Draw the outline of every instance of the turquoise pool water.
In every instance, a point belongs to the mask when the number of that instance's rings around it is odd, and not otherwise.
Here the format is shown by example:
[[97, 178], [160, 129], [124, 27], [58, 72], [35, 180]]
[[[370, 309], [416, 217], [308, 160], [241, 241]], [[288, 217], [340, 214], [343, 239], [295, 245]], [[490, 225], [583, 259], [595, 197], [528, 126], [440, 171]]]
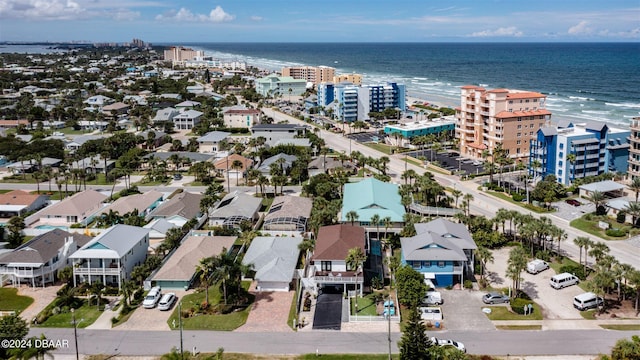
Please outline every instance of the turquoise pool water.
[[44, 225], [39, 225], [34, 228], [39, 229], [49, 230], [58, 229], [66, 230], [69, 228], [66, 226], [62, 226]]
[[372, 240], [370, 246], [371, 246], [370, 253], [374, 255], [381, 256], [381, 246], [380, 242], [376, 240]]

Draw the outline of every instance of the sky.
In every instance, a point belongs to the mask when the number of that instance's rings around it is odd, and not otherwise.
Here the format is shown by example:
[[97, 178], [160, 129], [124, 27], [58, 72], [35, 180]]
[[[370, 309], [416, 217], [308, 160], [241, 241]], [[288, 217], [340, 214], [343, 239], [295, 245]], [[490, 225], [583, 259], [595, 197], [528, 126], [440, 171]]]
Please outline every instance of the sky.
[[0, 0], [0, 41], [53, 41], [126, 42], [136, 38], [152, 43], [183, 42], [533, 42], [636, 42], [640, 40], [640, 0], [544, 0], [532, 1], [510, 0], [299, 0], [194, 0], [190, 1], [150, 0]]

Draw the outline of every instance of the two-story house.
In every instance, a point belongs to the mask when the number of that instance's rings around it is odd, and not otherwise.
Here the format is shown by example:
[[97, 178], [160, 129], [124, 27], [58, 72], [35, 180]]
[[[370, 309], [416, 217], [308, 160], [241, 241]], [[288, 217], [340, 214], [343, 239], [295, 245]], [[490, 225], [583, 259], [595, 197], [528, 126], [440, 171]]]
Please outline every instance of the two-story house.
[[250, 128], [259, 123], [260, 123], [260, 117], [261, 111], [257, 109], [250, 109], [243, 106], [234, 106], [227, 109], [223, 112], [223, 119], [225, 127], [232, 128]]
[[311, 258], [311, 262], [313, 274], [309, 274], [319, 286], [337, 286], [342, 287], [345, 294], [350, 286], [350, 285], [357, 286], [362, 296], [362, 286], [364, 281], [362, 272], [358, 272], [347, 264], [346, 259], [350, 249], [358, 247], [365, 253], [365, 228], [358, 226], [354, 226], [347, 224], [340, 224], [338, 225], [323, 226], [319, 229], [314, 252]]
[[87, 282], [91, 284], [98, 281], [105, 285], [116, 286], [120, 288], [124, 280], [130, 279], [133, 268], [145, 262], [149, 245], [149, 229], [119, 224], [111, 227], [87, 243], [69, 257], [74, 261], [73, 274], [74, 284]]
[[211, 131], [197, 139], [199, 147], [199, 152], [208, 153], [222, 151], [221, 147], [221, 143], [225, 141], [231, 134], [226, 132], [218, 131]]
[[474, 252], [477, 247], [471, 235], [465, 225], [439, 218], [430, 222], [415, 224], [416, 236], [400, 239], [402, 251], [401, 256], [402, 263], [412, 266], [416, 270], [424, 275], [425, 280], [430, 280], [436, 287], [444, 287], [457, 284], [463, 284], [465, 279], [473, 276]]
[[0, 279], [5, 278], [12, 282], [13, 286], [19, 286], [24, 282], [29, 283], [33, 287], [55, 282], [58, 270], [70, 265], [69, 256], [90, 241], [91, 237], [76, 233], [70, 233], [60, 229], [55, 229], [33, 238], [12, 251], [0, 255]]

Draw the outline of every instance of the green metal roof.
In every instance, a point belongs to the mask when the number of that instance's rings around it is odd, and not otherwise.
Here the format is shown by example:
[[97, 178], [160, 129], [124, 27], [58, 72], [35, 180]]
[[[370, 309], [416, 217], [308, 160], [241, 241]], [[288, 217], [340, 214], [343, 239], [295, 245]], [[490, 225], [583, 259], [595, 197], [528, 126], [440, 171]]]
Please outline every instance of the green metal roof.
[[364, 222], [369, 221], [374, 214], [378, 214], [381, 220], [389, 215], [392, 222], [402, 222], [405, 211], [404, 207], [401, 202], [401, 198], [398, 185], [380, 181], [374, 178], [369, 178], [356, 183], [345, 184], [344, 191], [343, 206], [341, 216], [343, 222], [347, 222], [346, 214], [352, 210], [359, 214], [358, 221]]

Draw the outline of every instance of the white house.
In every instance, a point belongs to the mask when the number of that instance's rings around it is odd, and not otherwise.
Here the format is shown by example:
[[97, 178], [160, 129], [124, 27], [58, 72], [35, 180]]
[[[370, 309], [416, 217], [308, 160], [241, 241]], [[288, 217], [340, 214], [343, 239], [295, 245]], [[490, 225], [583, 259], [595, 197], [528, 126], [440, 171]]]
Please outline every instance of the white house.
[[196, 125], [200, 123], [201, 117], [204, 113], [196, 110], [186, 110], [174, 116], [172, 120], [174, 124], [175, 130], [189, 130], [193, 129]]
[[251, 109], [244, 107], [238, 107], [234, 106], [227, 109], [223, 112], [223, 119], [225, 127], [234, 128], [250, 128], [259, 123], [261, 111], [256, 109]]
[[99, 280], [102, 284], [121, 287], [123, 281], [130, 278], [133, 268], [145, 261], [149, 244], [149, 229], [119, 224], [111, 227], [83, 246], [70, 257], [74, 263], [73, 271], [74, 287], [78, 283], [88, 282], [90, 284]]
[[221, 151], [220, 146], [221, 142], [225, 140], [230, 134], [230, 133], [218, 131], [211, 131], [202, 136], [197, 139], [199, 146], [199, 152], [208, 153], [216, 152]]
[[260, 291], [289, 291], [296, 267], [300, 251], [298, 245], [303, 241], [303, 237], [256, 237], [252, 241], [242, 261], [244, 265], [253, 265], [253, 269], [255, 273], [254, 277], [257, 282], [257, 289]]

